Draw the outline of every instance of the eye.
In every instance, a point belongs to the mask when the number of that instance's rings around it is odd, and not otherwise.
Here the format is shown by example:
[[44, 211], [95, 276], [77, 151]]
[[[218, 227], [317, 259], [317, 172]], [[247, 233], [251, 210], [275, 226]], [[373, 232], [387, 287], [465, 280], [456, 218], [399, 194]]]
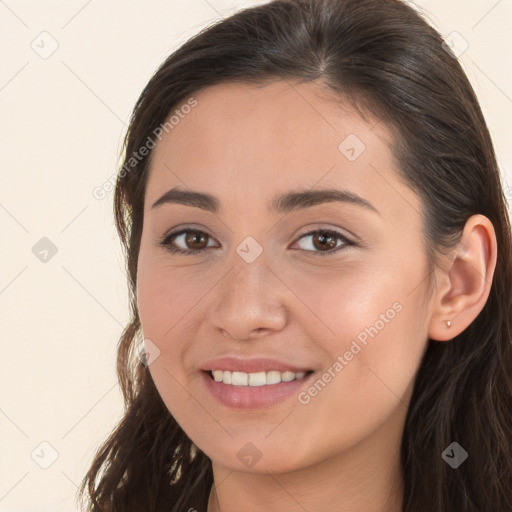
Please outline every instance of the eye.
[[[192, 254], [197, 254], [204, 251], [207, 246], [204, 241], [210, 238], [208, 234], [199, 230], [185, 228], [179, 231], [168, 234], [159, 244], [168, 250], [172, 253], [187, 255]], [[176, 242], [180, 243], [185, 248], [177, 247], [173, 244]], [[193, 249], [187, 249], [190, 245]]]
[[[191, 255], [203, 253], [207, 247], [211, 247], [207, 241], [212, 239], [206, 232], [194, 229], [185, 228], [178, 231], [166, 235], [159, 245], [165, 248], [173, 254], [186, 255]], [[304, 234], [298, 239], [301, 240], [310, 237], [312, 242], [305, 244], [306, 248], [301, 248], [303, 251], [315, 253], [320, 256], [325, 256], [339, 251], [341, 247], [353, 246], [357, 246], [357, 244], [335, 230], [318, 229]], [[337, 244], [340, 239], [342, 244]]]
[[[313, 252], [320, 256], [327, 256], [339, 251], [341, 247], [356, 246], [357, 244], [335, 230], [318, 229], [304, 234], [298, 239], [301, 240], [310, 237], [311, 241], [305, 245], [307, 249], [300, 249], [309, 252]], [[337, 240], [341, 240], [342, 244], [337, 244]]]

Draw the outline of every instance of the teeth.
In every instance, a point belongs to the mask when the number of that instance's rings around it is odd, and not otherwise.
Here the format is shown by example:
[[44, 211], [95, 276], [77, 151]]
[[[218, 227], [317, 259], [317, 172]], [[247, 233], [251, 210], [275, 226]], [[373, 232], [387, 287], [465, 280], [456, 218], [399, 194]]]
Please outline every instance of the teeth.
[[231, 379], [231, 384], [235, 386], [247, 386], [248, 384], [248, 375], [247, 373], [239, 372], [232, 372]]
[[216, 382], [222, 382], [226, 384], [237, 386], [260, 386], [277, 384], [281, 382], [290, 382], [294, 380], [303, 378], [305, 376], [306, 372], [295, 373], [290, 371], [286, 371], [282, 373], [278, 371], [273, 371], [252, 373], [223, 371], [221, 370], [212, 370], [211, 372]]

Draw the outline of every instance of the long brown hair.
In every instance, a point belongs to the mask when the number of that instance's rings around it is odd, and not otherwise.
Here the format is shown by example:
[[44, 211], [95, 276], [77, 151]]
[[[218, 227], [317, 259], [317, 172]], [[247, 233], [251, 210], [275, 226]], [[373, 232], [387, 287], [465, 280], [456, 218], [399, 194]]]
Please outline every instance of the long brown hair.
[[[148, 369], [136, 354], [141, 335], [135, 292], [145, 189], [152, 151], [142, 158], [139, 153], [176, 108], [200, 89], [225, 82], [260, 84], [274, 80], [321, 81], [340, 98], [382, 119], [394, 134], [394, 153], [400, 175], [422, 199], [424, 234], [431, 269], [435, 268], [437, 253], [455, 245], [469, 216], [482, 213], [493, 223], [498, 243], [497, 265], [487, 304], [471, 325], [450, 342], [429, 341], [416, 381], [404, 429], [401, 456], [405, 487], [403, 512], [512, 512], [512, 246], [510, 221], [491, 138], [474, 91], [460, 65], [439, 34], [412, 7], [398, 0], [276, 0], [263, 5], [244, 9], [205, 28], [169, 56], [152, 77], [136, 103], [125, 140], [123, 165], [118, 174], [114, 202], [116, 225], [125, 252], [130, 293], [131, 318], [120, 339], [116, 368], [125, 401], [125, 416], [98, 450], [79, 490], [79, 500], [88, 511], [167, 512], [193, 509], [204, 512], [213, 479], [210, 459], [195, 446], [168, 411], [153, 382]], [[442, 452], [455, 440], [470, 456], [455, 470], [442, 459]]]

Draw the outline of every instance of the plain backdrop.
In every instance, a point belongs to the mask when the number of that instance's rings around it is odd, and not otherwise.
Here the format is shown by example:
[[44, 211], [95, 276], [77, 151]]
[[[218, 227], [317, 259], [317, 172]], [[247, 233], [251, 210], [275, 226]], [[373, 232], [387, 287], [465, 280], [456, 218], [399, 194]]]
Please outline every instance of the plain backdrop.
[[[91, 193], [116, 173], [123, 138], [134, 103], [153, 72], [174, 49], [206, 25], [245, 6], [267, 2], [227, 0], [109, 1], [92, 0], [44, 1], [0, 0], [0, 141], [0, 235], [0, 309], [1, 313], [0, 422], [0, 511], [76, 511], [75, 493], [96, 449], [122, 416], [123, 405], [115, 371], [116, 346], [128, 316], [128, 298], [122, 254], [113, 223], [111, 191], [100, 201]], [[420, 0], [416, 3], [451, 44], [463, 51], [460, 57], [479, 98], [493, 136], [508, 197], [512, 200], [512, 65], [510, 60], [512, 13], [512, 0]]]

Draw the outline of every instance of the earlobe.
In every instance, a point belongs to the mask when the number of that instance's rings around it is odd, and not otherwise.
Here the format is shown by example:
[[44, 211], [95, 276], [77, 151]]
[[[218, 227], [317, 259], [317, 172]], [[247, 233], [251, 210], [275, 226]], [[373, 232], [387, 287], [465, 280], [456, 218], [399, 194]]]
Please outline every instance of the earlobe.
[[481, 214], [476, 214], [468, 219], [464, 228], [459, 244], [451, 253], [453, 259], [446, 269], [438, 269], [440, 276], [444, 286], [438, 287], [432, 303], [432, 313], [428, 333], [429, 338], [438, 341], [449, 341], [462, 332], [469, 326], [483, 309], [489, 296], [497, 260], [497, 243], [494, 228], [489, 219]]

